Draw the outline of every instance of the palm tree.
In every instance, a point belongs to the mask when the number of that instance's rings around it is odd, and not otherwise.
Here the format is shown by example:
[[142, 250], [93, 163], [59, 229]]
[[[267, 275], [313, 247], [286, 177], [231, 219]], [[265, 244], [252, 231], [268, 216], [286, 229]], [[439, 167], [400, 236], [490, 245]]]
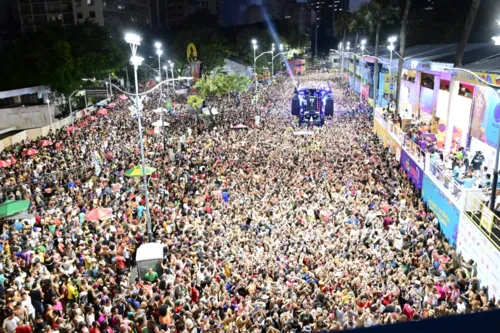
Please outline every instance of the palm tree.
[[481, 0], [472, 0], [472, 4], [467, 17], [462, 34], [461, 38], [457, 47], [455, 62], [454, 66], [457, 67], [462, 66], [462, 61], [464, 52], [476, 17]]
[[[355, 31], [355, 40], [353, 48], [353, 52], [355, 53], [355, 50], [358, 45], [359, 34], [364, 25], [364, 19], [361, 14], [362, 12], [358, 10], [359, 11], [355, 12], [350, 21], [348, 27], [349, 32], [354, 33]], [[356, 71], [357, 63], [355, 55], [353, 58], [354, 62], [354, 79], [356, 76]], [[355, 79], [354, 82], [356, 81]]]
[[[334, 19], [336, 27], [335, 28], [337, 39], [341, 36], [339, 35], [342, 34], [342, 52], [344, 52], [344, 50], [346, 43], [346, 39], [347, 33], [350, 23], [352, 19], [352, 14], [349, 12], [342, 12], [341, 15], [340, 13], [335, 21]], [[342, 73], [344, 69], [343, 66], [343, 60], [342, 61]], [[342, 58], [343, 59], [343, 55]]]
[[398, 65], [398, 72], [396, 92], [396, 99], [397, 111], [400, 112], [400, 102], [401, 80], [404, 62], [405, 49], [406, 45], [406, 37], [407, 23], [412, 0], [406, 0], [401, 20], [400, 37], [399, 41], [400, 45], [400, 55]]
[[365, 22], [366, 26], [371, 32], [375, 32], [375, 55], [374, 82], [373, 97], [376, 104], [378, 92], [377, 94], [379, 79], [379, 71], [378, 60], [379, 52], [380, 32], [383, 24], [388, 23], [392, 21], [396, 14], [395, 8], [390, 4], [390, 0], [373, 0], [366, 5], [367, 7], [365, 17]]

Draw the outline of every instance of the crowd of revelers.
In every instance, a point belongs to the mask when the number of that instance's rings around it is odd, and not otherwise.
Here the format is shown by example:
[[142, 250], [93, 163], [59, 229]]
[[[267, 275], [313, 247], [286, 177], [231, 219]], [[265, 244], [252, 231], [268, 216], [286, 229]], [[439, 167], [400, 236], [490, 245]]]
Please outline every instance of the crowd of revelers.
[[[184, 98], [177, 98], [173, 111], [167, 117], [167, 147], [162, 148], [163, 136], [150, 133], [151, 123], [158, 120], [158, 93], [144, 100], [143, 119], [147, 164], [157, 169], [149, 180], [149, 204], [145, 200], [139, 179], [124, 177], [124, 171], [139, 164], [140, 156], [137, 121], [126, 102], [114, 97], [117, 106], [104, 117], [79, 119], [75, 129], [59, 131], [42, 138], [53, 143], [43, 148], [36, 139], [6, 148], [0, 156], [15, 163], [0, 171], [0, 200], [30, 199], [34, 225], [24, 221], [3, 221], [0, 242], [1, 329], [6, 333], [51, 332], [131, 333], [148, 332], [310, 332], [351, 329], [481, 311], [499, 307], [477, 280], [474, 262], [462, 259], [440, 234], [437, 218], [425, 208], [409, 179], [401, 172], [398, 162], [380, 144], [373, 132], [372, 115], [360, 108], [358, 96], [347, 91], [342, 82], [332, 79], [336, 110], [348, 111], [327, 120], [324, 127], [311, 129], [313, 135], [299, 135], [290, 108], [294, 81], [286, 78], [256, 92], [210, 99], [206, 104], [218, 107], [218, 115], [201, 116], [189, 111]], [[150, 207], [154, 241], [164, 245], [164, 259], [159, 272], [152, 271], [135, 279], [130, 277], [137, 248], [147, 241], [146, 204]], [[112, 208], [113, 217], [100, 221], [86, 221], [85, 214], [97, 207]], [[324, 74], [302, 76], [301, 86], [314, 85], [326, 78]], [[36, 148], [39, 152], [31, 157], [20, 155], [25, 148]], [[232, 129], [237, 124], [247, 125], [247, 129]]]

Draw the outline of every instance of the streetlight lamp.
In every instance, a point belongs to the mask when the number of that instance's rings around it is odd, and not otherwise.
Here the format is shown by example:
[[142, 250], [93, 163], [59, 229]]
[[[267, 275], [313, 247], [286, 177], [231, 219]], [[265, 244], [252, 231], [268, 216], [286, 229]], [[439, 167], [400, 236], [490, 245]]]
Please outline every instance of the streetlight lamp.
[[387, 39], [390, 44], [388, 45], [388, 49], [390, 52], [390, 58], [389, 73], [390, 79], [389, 77], [390, 83], [390, 88], [389, 86], [390, 92], [390, 97], [392, 100], [392, 92], [393, 88], [392, 77], [392, 60], [393, 52], [395, 49], [394, 43], [397, 41], [397, 37], [393, 36]]
[[151, 219], [149, 207], [149, 196], [145, 162], [144, 151], [144, 147], [142, 133], [141, 114], [141, 110], [139, 98], [138, 81], [138, 76], [137, 74], [138, 68], [142, 63], [144, 59], [137, 55], [137, 49], [141, 41], [141, 37], [135, 34], [129, 34], [131, 33], [125, 35], [125, 41], [130, 45], [132, 54], [130, 61], [134, 68], [135, 92], [138, 123], [139, 139], [141, 155], [142, 170], [145, 195], [146, 207], [147, 230], [148, 234], [148, 241], [152, 243], [153, 237], [151, 227]]
[[174, 72], [174, 64], [172, 61], [170, 64], [171, 69], [172, 79], [176, 78], [175, 77]]

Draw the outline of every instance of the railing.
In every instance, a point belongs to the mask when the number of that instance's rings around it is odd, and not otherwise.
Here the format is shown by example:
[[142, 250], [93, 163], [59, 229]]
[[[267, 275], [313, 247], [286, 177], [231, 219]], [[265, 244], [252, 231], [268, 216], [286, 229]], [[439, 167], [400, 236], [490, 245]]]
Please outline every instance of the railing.
[[452, 176], [452, 171], [444, 170], [442, 166], [437, 164], [431, 160], [429, 162], [429, 170], [431, 174], [435, 177], [454, 198], [459, 199], [463, 191], [463, 186], [458, 183]]
[[485, 194], [478, 194], [477, 191], [468, 191], [465, 198], [464, 213], [468, 217], [499, 250], [500, 248], [500, 219], [494, 212], [490, 210], [486, 204], [489, 197]]
[[375, 108], [374, 113], [374, 118], [385, 128], [387, 128], [387, 123], [385, 117], [385, 115], [379, 109]]
[[387, 130], [394, 138], [400, 145], [404, 145], [405, 139], [405, 134], [406, 134], [401, 128], [397, 126], [390, 120], [388, 120], [387, 123]]
[[425, 153], [413, 140], [409, 139], [405, 140], [403, 145], [406, 149], [407, 152], [422, 169], [423, 171], [425, 168]]

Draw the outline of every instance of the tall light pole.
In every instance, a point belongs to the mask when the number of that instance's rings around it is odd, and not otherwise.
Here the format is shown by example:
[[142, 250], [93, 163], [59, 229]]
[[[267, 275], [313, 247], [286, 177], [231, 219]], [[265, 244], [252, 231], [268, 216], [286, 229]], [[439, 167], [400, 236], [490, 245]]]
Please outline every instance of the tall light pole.
[[362, 65], [360, 62], [360, 68], [361, 66], [360, 73], [360, 105], [362, 102], [362, 83], [363, 83], [362, 79], [363, 79], [362, 75], [364, 64], [363, 60], [365, 47], [366, 43], [366, 39], [362, 39], [360, 47], [361, 51], [361, 59]]
[[390, 97], [392, 101], [392, 84], [393, 86], [392, 79], [392, 60], [393, 52], [395, 49], [394, 43], [396, 42], [397, 38], [398, 37], [393, 36], [389, 38], [388, 41], [390, 44], [388, 47], [389, 52], [390, 50], [390, 58], [389, 73], [390, 79], [389, 77], [390, 83]]
[[[279, 56], [284, 54], [286, 53], [281, 51], [283, 51], [283, 44], [280, 44], [280, 48], [279, 46], [281, 52], [277, 54], [272, 57], [272, 75], [274, 78], [274, 59]], [[274, 47], [273, 50], [274, 52]]]
[[[163, 66], [163, 69], [165, 70], [166, 76], [167, 81], [168, 79], [168, 66], [164, 65], [166, 66]], [[168, 82], [167, 84], [167, 93], [168, 91]]]
[[126, 34], [125, 41], [130, 45], [132, 54], [130, 61], [134, 68], [135, 92], [138, 121], [139, 141], [140, 145], [142, 168], [143, 179], [145, 195], [146, 207], [147, 230], [148, 234], [148, 241], [151, 242], [153, 241], [151, 226], [151, 219], [149, 207], [149, 199], [148, 186], [144, 153], [144, 146], [143, 142], [142, 131], [141, 116], [142, 116], [139, 97], [138, 76], [137, 74], [138, 68], [143, 62], [144, 58], [137, 56], [137, 49], [141, 41], [141, 37], [135, 34]]
[[[170, 64], [171, 69], [172, 79], [176, 78], [175, 77], [174, 72], [174, 64], [172, 61]], [[171, 85], [174, 86], [174, 83]], [[174, 82], [173, 80], [172, 82]]]
[[341, 78], [343, 81], [344, 62], [343, 47], [343, 44], [341, 43], [339, 43], [338, 50], [341, 56], [341, 77], [343, 78]]
[[256, 76], [256, 52], [258, 45], [257, 47], [257, 43], [256, 39], [252, 39], [253, 50], [254, 56], [254, 76]]
[[[350, 43], [349, 40], [346, 44], [346, 50], [348, 54], [350, 50]], [[348, 83], [350, 86], [350, 78], [349, 69], [350, 65], [349, 67], [349, 61], [348, 64], [348, 71], [347, 69], [348, 75]]]
[[[161, 106], [162, 100], [162, 94], [163, 96], [162, 89], [162, 85], [160, 85], [160, 99], [159, 97], [160, 104], [162, 129], [161, 128], [163, 139], [163, 148], [164, 152], [166, 148], [166, 140], [164, 124], [164, 112], [162, 104]], [[159, 82], [163, 81], [162, 80], [161, 61], [161, 54], [162, 56], [163, 52], [161, 49], [162, 44], [160, 42], [156, 42], [155, 44], [156, 52], [158, 56], [158, 66], [159, 78], [160, 78]], [[167, 89], [167, 96], [168, 94], [168, 87]]]

